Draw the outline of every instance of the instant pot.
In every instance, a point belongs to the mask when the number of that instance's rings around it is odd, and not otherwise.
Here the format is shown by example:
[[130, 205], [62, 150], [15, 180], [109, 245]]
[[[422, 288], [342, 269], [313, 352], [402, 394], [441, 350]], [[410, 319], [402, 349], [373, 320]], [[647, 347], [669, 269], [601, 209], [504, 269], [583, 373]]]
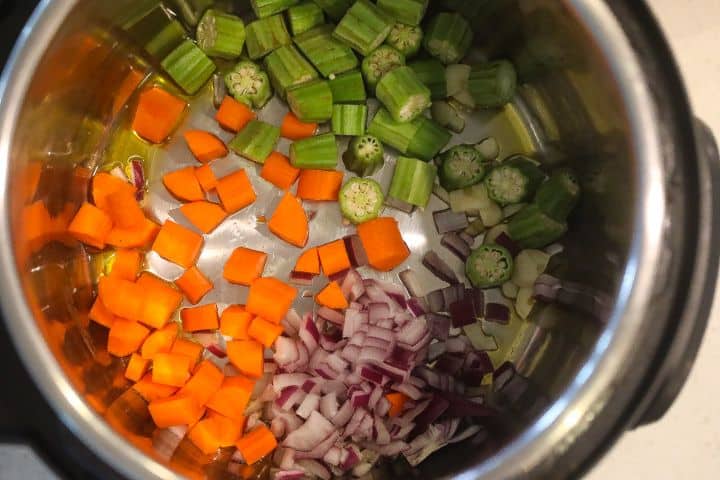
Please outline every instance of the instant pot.
[[[515, 368], [498, 375], [493, 395], [503, 414], [488, 427], [485, 442], [453, 445], [434, 454], [415, 471], [403, 473], [423, 478], [577, 478], [605, 453], [623, 432], [661, 419], [686, 380], [706, 327], [717, 276], [720, 204], [717, 148], [710, 132], [693, 116], [674, 58], [645, 3], [631, 0], [484, 0], [448, 3], [432, 0], [433, 8], [454, 7], [471, 19], [478, 48], [486, 57], [510, 57], [516, 64], [522, 84], [513, 105], [518, 128], [524, 129], [535, 157], [547, 164], [569, 164], [578, 172], [585, 193], [578, 212], [572, 218], [565, 248], [550, 270], [568, 286], [562, 302], [532, 312], [526, 331], [507, 352]], [[101, 157], [108, 132], [125, 105], [121, 87], [129, 69], [149, 73], [156, 67], [118, 30], [113, 18], [133, 9], [132, 1], [44, 0], [29, 17], [33, 2], [2, 2], [4, 49], [19, 34], [0, 81], [0, 219], [1, 358], [4, 386], [0, 392], [0, 430], [5, 438], [30, 443], [62, 475], [71, 478], [232, 478], [201, 458], [181, 447], [169, 462], [153, 456], [150, 431], [122, 394], [128, 388], [114, 375], [123, 365], [104, 351], [104, 332], [86, 318], [95, 292], [92, 268], [84, 248], [62, 236], [62, 219], [86, 198], [88, 182]], [[43, 202], [51, 216], [41, 221], [32, 216], [32, 204]], [[228, 2], [239, 14], [248, 10], [247, 2]], [[399, 472], [377, 471], [372, 478], [390, 478]]]

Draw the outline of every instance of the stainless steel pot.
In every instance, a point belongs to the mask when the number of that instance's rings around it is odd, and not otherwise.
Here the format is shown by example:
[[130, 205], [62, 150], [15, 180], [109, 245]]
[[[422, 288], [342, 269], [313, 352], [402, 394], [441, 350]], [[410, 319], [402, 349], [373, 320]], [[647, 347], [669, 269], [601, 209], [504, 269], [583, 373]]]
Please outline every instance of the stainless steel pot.
[[[585, 195], [580, 211], [572, 220], [565, 251], [554, 264], [552, 272], [576, 287], [576, 295], [564, 305], [536, 309], [517, 332], [505, 357], [514, 361], [524, 382], [521, 391], [493, 393], [505, 412], [497, 425], [488, 425], [490, 440], [480, 445], [460, 445], [442, 450], [420, 466], [421, 478], [565, 478], [579, 475], [627, 429], [660, 418], [678, 392], [690, 368], [706, 324], [719, 260], [710, 247], [718, 240], [717, 152], [711, 134], [694, 120], [671, 55], [653, 19], [641, 2], [586, 0], [493, 0], [463, 5], [477, 33], [476, 41], [484, 54], [510, 56], [518, 66], [524, 85], [511, 108], [482, 122], [494, 134], [516, 137], [515, 149], [532, 151], [542, 162], [571, 164], [581, 173]], [[113, 27], [113, 18], [131, 7], [128, 1], [59, 0], [42, 2], [24, 29], [3, 74], [0, 90], [0, 165], [2, 228], [0, 232], [0, 279], [4, 324], [20, 359], [41, 395], [29, 388], [24, 370], [8, 370], [18, 389], [2, 393], [5, 408], [15, 409], [0, 425], [31, 435], [76, 477], [91, 472], [101, 477], [172, 478], [201, 472], [204, 459], [186, 451], [169, 463], [153, 458], [141, 423], [122, 399], [123, 385], [113, 375], [121, 364], [103, 352], [102, 334], [85, 320], [93, 295], [93, 274], [85, 250], [62, 235], [68, 216], [87, 195], [87, 182], [127, 98], [119, 93], [130, 67], [144, 73], [153, 69]], [[4, 369], [17, 360], [6, 347]], [[37, 217], [37, 201], [50, 215]]]

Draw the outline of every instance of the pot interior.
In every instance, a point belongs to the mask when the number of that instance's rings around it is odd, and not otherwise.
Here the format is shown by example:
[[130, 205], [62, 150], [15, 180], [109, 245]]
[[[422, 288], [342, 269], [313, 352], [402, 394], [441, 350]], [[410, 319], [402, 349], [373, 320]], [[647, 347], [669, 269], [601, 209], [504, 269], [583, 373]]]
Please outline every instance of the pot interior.
[[[195, 163], [179, 133], [165, 145], [151, 146], [134, 135], [128, 125], [140, 90], [155, 82], [173, 90], [174, 86], [121, 28], [150, 2], [117, 0], [110, 2], [81, 1], [51, 24], [58, 28], [36, 64], [16, 64], [15, 68], [31, 70], [11, 139], [5, 213], [12, 236], [16, 271], [25, 295], [12, 301], [26, 303], [33, 317], [23, 327], [43, 339], [66, 378], [98, 416], [94, 421], [106, 422], [120, 436], [147, 455], [147, 463], [158, 462], [181, 474], [231, 479], [226, 472], [227, 454], [205, 456], [186, 439], [170, 460], [159, 457], [152, 447], [154, 428], [145, 403], [124, 377], [125, 361], [106, 353], [107, 329], [88, 320], [99, 277], [106, 267], [107, 255], [82, 246], [67, 235], [67, 224], [88, 194], [91, 175], [135, 156], [144, 162], [147, 177], [146, 212], [159, 223], [169, 218], [183, 222], [177, 211], [178, 203], [164, 189], [161, 178], [166, 172]], [[619, 285], [625, 275], [635, 209], [636, 162], [633, 157], [627, 115], [605, 57], [571, 5], [551, 0], [491, 0], [472, 2], [433, 2], [433, 8], [457, 8], [469, 19], [476, 34], [471, 59], [510, 58], [517, 67], [521, 83], [516, 100], [502, 109], [469, 113], [466, 130], [452, 142], [472, 144], [492, 135], [498, 141], [501, 158], [522, 152], [547, 165], [567, 165], [578, 171], [583, 191], [581, 203], [569, 221], [569, 233], [561, 240], [565, 250], [552, 257], [547, 272], [568, 283], [566, 298], [561, 303], [535, 305], [527, 320], [514, 315], [508, 325], [482, 321], [495, 368], [510, 360], [517, 368], [518, 378], [504, 390], [487, 386], [489, 398], [501, 408], [502, 415], [488, 427], [486, 440], [441, 449], [419, 467], [421, 478], [449, 477], [489, 460], [521, 434], [565, 391], [594, 348], [615, 305]], [[296, 259], [297, 249], [277, 246], [257, 217], [271, 212], [279, 194], [230, 218], [208, 238], [198, 265], [217, 286], [202, 303], [243, 304], [247, 290], [221, 279], [225, 253], [241, 244], [272, 253], [265, 275], [288, 273]], [[420, 273], [426, 291], [446, 286], [420, 265], [421, 254], [429, 248], [445, 252], [433, 225], [432, 212], [444, 206], [435, 196], [427, 210], [410, 216], [387, 208], [384, 212], [398, 219], [412, 252], [408, 265]], [[227, 141], [233, 136], [216, 127], [211, 85], [189, 101], [193, 107], [177, 132], [192, 128], [209, 129]], [[345, 233], [336, 205], [317, 205], [310, 236], [313, 245], [336, 239]], [[270, 195], [270, 186], [259, 178], [259, 168], [233, 154], [215, 163], [217, 176], [244, 166], [259, 195]], [[183, 271], [150, 253], [145, 268], [171, 281]], [[274, 99], [260, 114], [260, 118], [278, 123], [287, 110], [284, 104]], [[374, 479], [402, 474], [402, 466], [387, 466], [372, 473]], [[378, 177], [386, 188], [391, 178], [393, 154]], [[463, 275], [463, 263], [451, 254], [442, 255], [457, 273]], [[250, 12], [247, 2], [227, 2], [240, 15]], [[397, 281], [397, 270], [377, 277]], [[300, 300], [296, 307], [305, 309], [313, 300]], [[289, 143], [281, 141], [279, 150], [286, 153]]]

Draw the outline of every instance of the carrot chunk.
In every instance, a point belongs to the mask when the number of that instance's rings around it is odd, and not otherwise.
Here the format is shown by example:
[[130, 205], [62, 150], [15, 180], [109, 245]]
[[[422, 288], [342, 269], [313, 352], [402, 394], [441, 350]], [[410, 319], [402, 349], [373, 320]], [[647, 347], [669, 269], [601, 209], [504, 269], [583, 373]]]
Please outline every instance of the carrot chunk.
[[149, 335], [144, 341], [140, 350], [140, 354], [143, 359], [152, 360], [158, 353], [169, 353], [178, 334], [178, 325], [175, 323], [171, 323], [162, 328], [157, 330]]
[[261, 170], [260, 176], [277, 187], [283, 190], [289, 189], [296, 181], [300, 173], [300, 169], [292, 166], [288, 158], [284, 155], [278, 152], [272, 152], [265, 161]]
[[313, 247], [302, 253], [299, 257], [294, 268], [294, 271], [316, 275], [320, 273], [320, 264], [317, 247]]
[[185, 271], [182, 276], [175, 280], [175, 283], [180, 290], [184, 293], [186, 297], [193, 305], [198, 303], [213, 287], [213, 284], [195, 265]]
[[277, 440], [269, 429], [265, 425], [260, 425], [240, 438], [236, 443], [236, 447], [241, 453], [243, 458], [248, 465], [252, 465], [272, 452], [277, 446]]
[[343, 178], [343, 172], [340, 171], [307, 169], [300, 172], [297, 193], [297, 197], [305, 200], [324, 201], [337, 201]]
[[106, 172], [100, 172], [93, 176], [91, 189], [93, 201], [96, 206], [107, 213], [109, 210], [107, 199], [109, 195], [119, 191], [125, 191], [131, 194], [135, 195], [135, 187], [131, 184]]
[[352, 266], [348, 256], [344, 241], [340, 239], [318, 247], [318, 253], [323, 272], [325, 276], [330, 277], [336, 274], [347, 270]]
[[202, 415], [203, 409], [192, 397], [185, 395], [177, 395], [172, 397], [150, 401], [148, 408], [153, 420], [158, 428], [166, 428], [179, 425], [188, 425], [193, 423]]
[[263, 354], [263, 346], [258, 342], [251, 340], [234, 340], [227, 343], [227, 352], [230, 362], [242, 373], [252, 378], [260, 378], [263, 374], [264, 363]]
[[145, 215], [135, 197], [135, 194], [123, 189], [115, 192], [107, 196], [107, 212], [110, 216], [113, 222], [113, 226], [119, 228], [136, 228], [142, 225], [146, 219]]
[[159, 384], [152, 381], [152, 373], [146, 373], [138, 382], [133, 385], [133, 389], [137, 391], [148, 403], [156, 400], [167, 398], [171, 396], [177, 391], [177, 387]]
[[286, 192], [267, 224], [270, 231], [283, 240], [293, 245], [301, 248], [305, 246], [307, 242], [309, 232], [307, 216], [299, 200], [290, 193]]
[[210, 165], [206, 164], [195, 168], [194, 172], [199, 184], [204, 192], [209, 192], [215, 189], [218, 181]]
[[391, 406], [388, 415], [392, 418], [397, 416], [401, 414], [403, 410], [405, 404], [408, 398], [405, 394], [398, 392], [393, 392], [385, 395], [385, 398], [389, 401]]
[[245, 311], [243, 307], [238, 305], [234, 305], [226, 308], [221, 315], [220, 320], [220, 331], [223, 335], [228, 336], [234, 339], [246, 340], [250, 339], [248, 332], [249, 326], [255, 316], [250, 313]]
[[224, 379], [224, 375], [222, 371], [209, 360], [203, 360], [197, 367], [191, 378], [187, 382], [178, 392], [179, 395], [188, 395], [194, 398], [201, 406], [205, 406], [210, 399], [220, 388]]
[[188, 380], [190, 376], [190, 372], [191, 360], [186, 355], [167, 353], [158, 353], [153, 356], [152, 378], [153, 382], [178, 387], [182, 387]]
[[199, 201], [188, 203], [181, 206], [180, 210], [190, 223], [198, 229], [207, 234], [211, 233], [219, 225], [224, 221], [228, 214], [222, 207], [214, 203], [206, 201]]
[[115, 256], [110, 276], [112, 276], [131, 281], [135, 281], [140, 270], [141, 260], [141, 255], [138, 250], [130, 249], [119, 249], [115, 251]]
[[191, 166], [167, 173], [162, 178], [163, 183], [166, 188], [173, 196], [182, 201], [190, 202], [204, 200], [205, 196], [195, 173], [195, 168]]
[[68, 228], [68, 232], [72, 237], [85, 244], [102, 250], [105, 246], [107, 237], [112, 229], [113, 224], [110, 216], [102, 210], [89, 203], [85, 202], [80, 208], [71, 222]]
[[251, 283], [246, 305], [246, 310], [250, 313], [260, 316], [267, 320], [277, 324], [285, 317], [297, 294], [297, 290], [293, 287], [275, 278], [269, 277], [261, 278], [255, 280]]
[[150, 360], [145, 359], [140, 355], [133, 353], [127, 366], [125, 372], [125, 378], [135, 382], [139, 381], [145, 374], [148, 370], [150, 365]]
[[222, 140], [213, 134], [209, 132], [201, 130], [188, 130], [182, 134], [190, 150], [198, 161], [202, 163], [206, 163], [215, 159], [225, 157], [228, 153], [228, 149]]
[[170, 352], [173, 353], [188, 356], [191, 360], [191, 365], [194, 366], [198, 361], [204, 349], [202, 345], [196, 342], [183, 338], [179, 338], [175, 340]]
[[200, 306], [182, 309], [180, 314], [183, 325], [183, 329], [188, 332], [202, 331], [207, 330], [214, 330], [218, 328], [219, 321], [216, 304], [209, 304]]
[[248, 336], [260, 343], [265, 347], [270, 348], [278, 337], [283, 331], [283, 327], [274, 323], [268, 321], [260, 317], [255, 317], [252, 321], [248, 329]]
[[169, 136], [179, 123], [186, 106], [185, 101], [156, 86], [140, 93], [139, 99], [132, 123], [132, 128], [139, 136], [152, 143], [162, 143]]
[[244, 420], [244, 413], [249, 401], [255, 385], [255, 381], [241, 375], [236, 376], [225, 377], [219, 390], [213, 394], [207, 404], [209, 409], [225, 416], [241, 422]]
[[320, 292], [316, 295], [315, 299], [317, 303], [332, 309], [344, 309], [348, 307], [348, 303], [339, 285], [336, 281], [332, 281]]
[[317, 130], [317, 123], [309, 123], [301, 122], [292, 112], [288, 112], [283, 119], [281, 126], [281, 136], [291, 140], [299, 140], [313, 136]]
[[123, 357], [136, 352], [150, 332], [147, 328], [133, 321], [120, 318], [115, 321], [109, 331], [107, 349], [110, 354], [119, 357]]
[[99, 297], [97, 297], [94, 302], [89, 313], [89, 318], [93, 321], [108, 328], [111, 328], [114, 322], [118, 317], [108, 310], [103, 303]]
[[159, 232], [160, 227], [154, 222], [146, 218], [142, 224], [136, 227], [126, 228], [113, 227], [106, 240], [106, 243], [117, 248], [143, 248], [149, 246], [154, 240]]
[[242, 247], [238, 247], [232, 253], [224, 267], [223, 276], [230, 283], [249, 286], [253, 281], [262, 275], [267, 258], [266, 253]]
[[200, 421], [191, 428], [188, 433], [188, 437], [204, 454], [208, 455], [218, 450], [219, 448], [233, 446], [242, 433], [243, 424], [237, 421], [221, 415], [215, 414]]
[[215, 118], [219, 125], [224, 129], [235, 133], [241, 130], [252, 120], [256, 118], [255, 112], [245, 105], [231, 97], [226, 96], [223, 100], [216, 114]]
[[256, 200], [256, 195], [252, 185], [245, 171], [241, 169], [218, 180], [216, 187], [216, 191], [222, 205], [226, 212], [230, 213], [234, 213], [251, 204]]
[[204, 242], [202, 236], [174, 222], [167, 220], [161, 228], [153, 244], [152, 249], [163, 258], [186, 268], [193, 266], [197, 260]]
[[357, 231], [368, 258], [369, 265], [380, 271], [389, 271], [401, 264], [411, 254], [400, 233], [397, 222], [394, 218], [386, 217], [381, 217], [364, 223], [357, 226]]
[[177, 309], [182, 301], [182, 294], [169, 283], [148, 272], [143, 272], [135, 284], [146, 294], [141, 309], [141, 313], [139, 321], [149, 326], [156, 328], [161, 328], [166, 325], [170, 318]]
[[108, 311], [117, 316], [126, 319], [134, 321], [141, 321], [143, 314], [143, 307], [146, 296], [146, 292], [134, 282], [111, 276], [102, 276], [98, 283], [98, 296]]

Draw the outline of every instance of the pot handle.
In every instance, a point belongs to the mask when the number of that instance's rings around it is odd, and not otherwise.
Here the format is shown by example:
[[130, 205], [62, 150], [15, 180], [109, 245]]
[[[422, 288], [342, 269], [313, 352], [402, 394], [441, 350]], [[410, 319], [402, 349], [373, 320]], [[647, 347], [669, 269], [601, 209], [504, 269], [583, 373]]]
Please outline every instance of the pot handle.
[[718, 255], [711, 253], [720, 240], [720, 159], [717, 142], [711, 130], [703, 121], [696, 119], [695, 124], [696, 149], [698, 153], [700, 186], [699, 224], [706, 227], [699, 234], [696, 265], [691, 284], [697, 289], [697, 294], [690, 288], [688, 293], [691, 297], [679, 321], [686, 328], [678, 328], [677, 333], [666, 350], [665, 361], [658, 369], [659, 373], [657, 383], [651, 386], [652, 395], [649, 401], [643, 402], [646, 406], [636, 418], [633, 428], [652, 423], [662, 418], [676, 399], [685, 383], [696, 358], [709, 320], [718, 274]]

